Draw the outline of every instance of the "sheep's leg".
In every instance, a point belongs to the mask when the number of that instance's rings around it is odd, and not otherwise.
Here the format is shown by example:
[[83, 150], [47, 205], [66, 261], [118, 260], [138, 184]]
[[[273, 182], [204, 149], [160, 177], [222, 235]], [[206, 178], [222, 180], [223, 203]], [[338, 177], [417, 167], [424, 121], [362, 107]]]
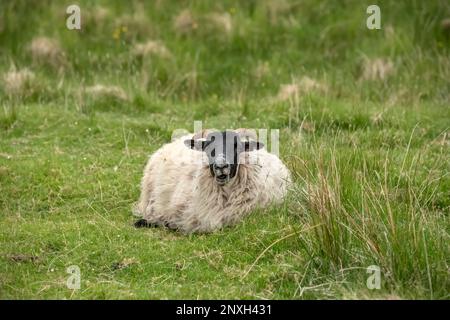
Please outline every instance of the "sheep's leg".
[[149, 161], [146, 166], [144, 170], [144, 176], [141, 182], [141, 191], [139, 199], [135, 207], [135, 213], [139, 216], [145, 216], [146, 210], [149, 205], [151, 205], [151, 200], [153, 192], [153, 185], [151, 161]]
[[171, 230], [177, 230], [177, 228], [175, 228], [171, 225], [169, 223], [165, 222], [161, 224], [150, 222], [145, 219], [138, 219], [134, 224], [135, 227], [138, 228], [148, 228], [165, 227]]
[[138, 228], [148, 228], [157, 227], [158, 225], [154, 223], [149, 222], [145, 219], [138, 219], [134, 224], [135, 227]]
[[147, 207], [149, 206], [151, 195], [151, 190], [149, 185], [145, 184], [144, 183], [141, 193], [140, 198], [135, 208], [135, 212], [139, 215], [144, 215]]
[[170, 228], [168, 224], [166, 223], [161, 224], [152, 222], [147, 221], [149, 220], [143, 219], [138, 219], [134, 224], [135, 227], [138, 228], [154, 228], [163, 226], [164, 227]]

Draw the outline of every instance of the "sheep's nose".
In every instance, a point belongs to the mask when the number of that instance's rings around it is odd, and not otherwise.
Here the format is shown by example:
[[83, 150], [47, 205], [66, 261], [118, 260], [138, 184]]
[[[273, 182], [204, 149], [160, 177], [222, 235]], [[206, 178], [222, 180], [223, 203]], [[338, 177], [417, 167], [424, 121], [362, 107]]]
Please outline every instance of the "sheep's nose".
[[214, 169], [218, 169], [222, 170], [228, 168], [230, 165], [226, 160], [224, 157], [218, 156], [220, 157], [217, 157], [214, 163]]
[[215, 169], [219, 169], [222, 170], [228, 168], [230, 165], [227, 163], [215, 163], [214, 166]]

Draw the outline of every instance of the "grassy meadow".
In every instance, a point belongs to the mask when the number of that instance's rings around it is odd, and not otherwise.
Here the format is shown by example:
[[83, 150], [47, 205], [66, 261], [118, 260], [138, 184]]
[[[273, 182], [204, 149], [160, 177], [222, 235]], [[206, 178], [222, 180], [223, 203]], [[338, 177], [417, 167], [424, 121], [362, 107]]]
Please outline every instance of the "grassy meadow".
[[[87, 1], [75, 1], [81, 8], [81, 30], [66, 29], [66, 8], [73, 2], [51, 1], [0, 0], [0, 299], [434, 299], [450, 299], [450, 5], [448, 1], [376, 1], [381, 9], [381, 30], [369, 30], [366, 26], [367, 8], [373, 1], [256, 0], [240, 1]], [[257, 128], [280, 129], [280, 155], [291, 171], [296, 184], [283, 206], [254, 212], [239, 224], [208, 235], [184, 235], [164, 229], [134, 229], [131, 208], [139, 196], [139, 183], [147, 157], [170, 139], [174, 129], [184, 128], [192, 132], [195, 120], [203, 120], [203, 128]], [[369, 265], [380, 266], [382, 288], [370, 290], [366, 284]], [[78, 290], [66, 287], [69, 265], [80, 266], [82, 287]]]

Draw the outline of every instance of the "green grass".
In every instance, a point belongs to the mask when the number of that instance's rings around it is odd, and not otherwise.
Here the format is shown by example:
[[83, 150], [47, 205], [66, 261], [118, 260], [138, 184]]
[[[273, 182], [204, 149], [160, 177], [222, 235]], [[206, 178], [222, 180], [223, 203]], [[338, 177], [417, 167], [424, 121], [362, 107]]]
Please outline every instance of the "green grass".
[[[350, 1], [273, 1], [150, 1], [143, 6], [141, 1], [80, 1], [83, 31], [70, 31], [65, 28], [65, 6], [57, 1], [20, 1], [0, 2], [0, 222], [0, 299], [44, 298], [99, 299], [222, 298], [323, 299], [386, 298], [449, 299], [450, 119], [450, 33], [440, 22], [450, 16], [450, 7], [446, 1], [381, 1], [382, 30], [367, 30], [365, 9], [372, 2]], [[295, 178], [295, 187], [283, 206], [252, 213], [239, 224], [208, 235], [184, 235], [163, 229], [134, 229], [131, 208], [139, 195], [139, 183], [148, 155], [170, 140], [173, 129], [182, 128], [192, 131], [194, 120], [203, 120], [203, 127], [280, 129], [280, 153]], [[35, 36], [46, 36], [58, 40], [64, 53], [64, 66], [34, 60], [28, 46]], [[306, 76], [325, 86], [283, 101], [277, 98], [280, 87]], [[364, 62], [378, 57], [392, 62], [395, 71], [386, 78], [361, 79]], [[154, 56], [135, 57], [132, 52], [134, 45], [149, 40], [161, 40], [172, 54], [170, 58]], [[17, 70], [28, 68], [35, 76], [17, 92], [12, 92], [3, 79], [13, 64]], [[83, 88], [98, 84], [119, 86], [128, 95], [125, 101], [112, 95], [90, 96]], [[183, 9], [189, 9], [198, 25], [186, 34], [174, 31], [173, 20]], [[229, 34], [207, 20], [210, 12], [229, 12], [233, 27]], [[81, 270], [81, 290], [68, 290], [66, 267], [77, 264]], [[366, 285], [368, 265], [381, 267], [381, 290], [369, 290]], [[99, 5], [109, 11], [103, 21], [94, 14]], [[265, 64], [269, 69], [258, 74], [257, 67]]]

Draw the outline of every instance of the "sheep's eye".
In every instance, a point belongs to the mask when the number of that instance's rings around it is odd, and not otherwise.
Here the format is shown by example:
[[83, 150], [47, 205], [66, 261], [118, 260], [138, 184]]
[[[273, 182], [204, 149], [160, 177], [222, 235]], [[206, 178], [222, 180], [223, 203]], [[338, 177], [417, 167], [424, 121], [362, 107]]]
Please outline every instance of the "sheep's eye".
[[215, 157], [215, 148], [213, 148], [211, 152], [211, 156], [214, 157]]

